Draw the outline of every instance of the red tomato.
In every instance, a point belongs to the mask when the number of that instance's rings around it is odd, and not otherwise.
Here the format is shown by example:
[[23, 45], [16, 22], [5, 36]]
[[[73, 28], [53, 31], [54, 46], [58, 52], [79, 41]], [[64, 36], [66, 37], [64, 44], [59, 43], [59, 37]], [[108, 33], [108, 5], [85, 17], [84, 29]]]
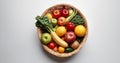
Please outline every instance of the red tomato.
[[69, 15], [69, 11], [65, 8], [63, 8], [61, 12], [62, 14], [62, 16], [67, 17]]
[[53, 10], [52, 13], [53, 18], [59, 18], [61, 15], [60, 10]]
[[73, 31], [75, 27], [75, 26], [72, 22], [68, 22], [66, 26], [66, 29], [69, 31]]
[[58, 24], [62, 26], [66, 24], [66, 18], [64, 17], [59, 17], [58, 20]]
[[52, 49], [56, 47], [54, 46], [56, 46], [54, 42], [50, 42], [48, 45], [49, 48]]
[[55, 46], [53, 50], [54, 50], [56, 53], [58, 49], [57, 45], [56, 48]]

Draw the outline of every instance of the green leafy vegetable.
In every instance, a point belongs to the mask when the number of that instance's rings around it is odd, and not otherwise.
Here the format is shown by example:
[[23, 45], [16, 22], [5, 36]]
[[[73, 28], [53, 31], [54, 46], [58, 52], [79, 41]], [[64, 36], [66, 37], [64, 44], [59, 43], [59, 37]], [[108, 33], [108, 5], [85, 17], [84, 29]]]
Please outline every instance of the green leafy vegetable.
[[44, 15], [43, 17], [37, 16], [36, 19], [37, 20], [36, 25], [38, 27], [40, 27], [45, 30], [49, 32], [49, 34], [51, 30], [52, 31], [53, 26], [51, 22], [52, 21], [48, 21], [50, 20], [46, 17]]
[[76, 25], [83, 25], [84, 23], [83, 18], [79, 15], [77, 15], [70, 21]]

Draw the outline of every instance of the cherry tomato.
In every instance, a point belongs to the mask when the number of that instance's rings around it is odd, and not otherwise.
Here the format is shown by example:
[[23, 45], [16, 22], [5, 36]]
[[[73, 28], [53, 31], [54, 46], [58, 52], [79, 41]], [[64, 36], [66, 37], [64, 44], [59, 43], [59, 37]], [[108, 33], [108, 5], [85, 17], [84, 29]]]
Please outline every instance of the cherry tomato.
[[60, 10], [56, 9], [57, 10], [53, 10], [52, 13], [53, 18], [59, 18], [61, 15]]
[[52, 49], [56, 52], [58, 51], [58, 47], [57, 46]]
[[49, 48], [52, 49], [56, 47], [54, 46], [56, 46], [54, 42], [50, 42], [48, 45]]
[[72, 22], [68, 22], [66, 26], [66, 29], [69, 31], [73, 31], [75, 27], [75, 26]]

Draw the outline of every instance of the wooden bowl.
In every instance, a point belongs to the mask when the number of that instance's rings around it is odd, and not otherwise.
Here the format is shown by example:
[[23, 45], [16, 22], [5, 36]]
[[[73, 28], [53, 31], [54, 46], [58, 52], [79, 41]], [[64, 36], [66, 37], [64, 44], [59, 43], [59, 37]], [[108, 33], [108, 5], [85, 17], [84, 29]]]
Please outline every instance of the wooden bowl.
[[[42, 15], [43, 17], [47, 12], [51, 12], [52, 10], [52, 9], [56, 8], [60, 8], [64, 6], [68, 8], [69, 8], [69, 7], [74, 9], [78, 11], [78, 14], [80, 14], [84, 20], [85, 24], [84, 22], [84, 26], [86, 27], [86, 31], [87, 30], [85, 35], [83, 39], [78, 48], [73, 51], [69, 53], [62, 53], [56, 52], [49, 48], [45, 45], [41, 43], [44, 49], [51, 54], [58, 57], [69, 57], [75, 54], [79, 51], [82, 46], [83, 48], [84, 43], [85, 44], [88, 34], [88, 28], [87, 21], [84, 16], [80, 11], [81, 10], [79, 10], [73, 6], [68, 4], [58, 4], [56, 5], [55, 5], [47, 9]], [[37, 32], [39, 37], [41, 37], [42, 32], [41, 28], [37, 28]]]

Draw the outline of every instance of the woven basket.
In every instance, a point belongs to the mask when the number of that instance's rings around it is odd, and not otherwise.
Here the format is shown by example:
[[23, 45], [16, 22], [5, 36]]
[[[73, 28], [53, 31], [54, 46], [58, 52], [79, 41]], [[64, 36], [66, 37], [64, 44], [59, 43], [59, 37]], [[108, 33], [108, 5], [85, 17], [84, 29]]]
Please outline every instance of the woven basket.
[[[84, 20], [85, 24], [84, 24], [87, 30], [85, 35], [83, 39], [78, 48], [73, 51], [69, 53], [62, 53], [56, 52], [52, 50], [45, 45], [41, 43], [44, 49], [51, 54], [58, 57], [69, 57], [75, 54], [79, 51], [82, 46], [83, 48], [84, 43], [85, 44], [88, 34], [88, 29], [87, 22], [85, 18], [81, 12], [73, 6], [72, 6], [68, 4], [58, 4], [56, 5], [55, 5], [47, 9], [42, 15], [43, 17], [47, 12], [51, 12], [52, 10], [52, 9], [56, 8], [60, 8], [64, 7], [68, 8], [72, 8], [78, 11], [78, 14], [80, 14]], [[37, 28], [37, 32], [39, 37], [41, 37], [42, 31], [40, 28]]]

